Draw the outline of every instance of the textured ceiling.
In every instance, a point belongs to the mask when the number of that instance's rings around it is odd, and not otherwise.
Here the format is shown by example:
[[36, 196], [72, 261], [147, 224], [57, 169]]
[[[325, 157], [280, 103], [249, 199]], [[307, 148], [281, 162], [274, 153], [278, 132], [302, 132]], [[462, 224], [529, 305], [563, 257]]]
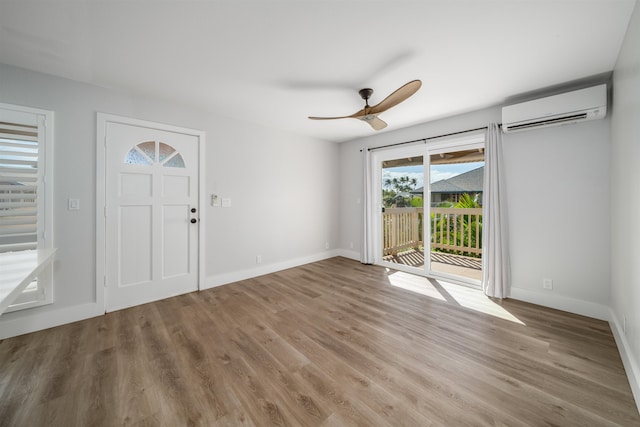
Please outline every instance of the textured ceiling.
[[218, 114], [331, 141], [343, 141], [375, 133], [368, 125], [358, 120], [312, 121], [305, 117], [351, 115], [363, 106], [357, 91], [365, 86], [375, 90], [370, 104], [375, 104], [404, 83], [417, 78], [424, 83], [418, 94], [379, 116], [389, 124], [387, 131], [500, 103], [512, 96], [612, 71], [635, 3], [631, 0], [433, 1], [374, 0], [220, 1], [182, 1], [2, 0], [0, 4], [0, 62], [124, 91], [203, 108]]

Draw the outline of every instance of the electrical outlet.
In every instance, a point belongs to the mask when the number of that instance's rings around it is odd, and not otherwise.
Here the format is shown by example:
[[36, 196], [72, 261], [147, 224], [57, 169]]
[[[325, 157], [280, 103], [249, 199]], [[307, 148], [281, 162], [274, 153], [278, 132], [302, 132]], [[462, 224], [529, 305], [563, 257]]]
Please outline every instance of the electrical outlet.
[[325, 249], [329, 249], [330, 247], [329, 242], [326, 242], [325, 245]]
[[354, 247], [354, 243], [352, 242], [350, 242], [350, 249], [353, 249]]
[[256, 255], [256, 264], [260, 264], [262, 263], [262, 259], [261, 255]]
[[543, 278], [543, 288], [547, 290], [552, 290], [553, 288], [553, 280], [549, 278]]
[[69, 200], [68, 198], [68, 210], [79, 210], [80, 208], [80, 200], [78, 199], [74, 199], [70, 198]]

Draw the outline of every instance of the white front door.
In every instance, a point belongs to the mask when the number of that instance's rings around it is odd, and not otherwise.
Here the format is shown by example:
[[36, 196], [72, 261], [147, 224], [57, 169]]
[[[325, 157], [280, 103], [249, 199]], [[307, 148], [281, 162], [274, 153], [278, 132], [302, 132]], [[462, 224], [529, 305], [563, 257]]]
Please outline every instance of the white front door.
[[111, 311], [193, 291], [198, 289], [199, 147], [199, 138], [195, 135], [121, 123], [107, 122], [105, 130], [105, 197], [106, 201], [105, 240], [105, 259], [106, 311]]

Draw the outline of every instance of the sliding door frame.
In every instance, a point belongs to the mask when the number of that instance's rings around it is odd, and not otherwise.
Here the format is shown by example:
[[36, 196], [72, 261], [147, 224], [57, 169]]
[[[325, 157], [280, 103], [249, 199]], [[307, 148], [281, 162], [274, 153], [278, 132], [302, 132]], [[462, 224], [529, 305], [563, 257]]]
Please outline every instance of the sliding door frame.
[[[431, 216], [430, 155], [464, 150], [485, 149], [485, 130], [480, 130], [476, 132], [431, 140], [426, 143], [400, 147], [391, 147], [374, 151], [371, 156], [372, 177], [373, 181], [371, 188], [373, 193], [371, 203], [368, 207], [373, 214], [374, 224], [374, 235], [372, 241], [375, 249], [374, 263], [389, 268], [419, 275], [441, 279], [477, 288], [481, 287], [480, 281], [464, 277], [431, 270], [430, 264], [431, 242], [431, 223], [429, 219]], [[388, 160], [423, 156], [424, 188], [424, 214], [423, 218], [424, 266], [420, 268], [384, 261], [383, 257], [382, 232], [382, 209], [383, 205], [382, 194], [382, 162]]]
[[[382, 163], [387, 160], [414, 157], [423, 157], [423, 171], [425, 183], [427, 182], [428, 176], [428, 169], [424, 163], [424, 157], [426, 152], [424, 144], [418, 144], [409, 146], [390, 148], [373, 152], [371, 157], [373, 176], [373, 182], [371, 187], [373, 192], [372, 203], [368, 208], [372, 210], [374, 222], [374, 235], [372, 240], [375, 250], [374, 263], [386, 267], [415, 274], [425, 275], [424, 266], [423, 269], [400, 264], [384, 261], [383, 256], [382, 209], [384, 205], [382, 198]], [[424, 241], [425, 235], [422, 236]], [[423, 234], [425, 231], [423, 226]]]

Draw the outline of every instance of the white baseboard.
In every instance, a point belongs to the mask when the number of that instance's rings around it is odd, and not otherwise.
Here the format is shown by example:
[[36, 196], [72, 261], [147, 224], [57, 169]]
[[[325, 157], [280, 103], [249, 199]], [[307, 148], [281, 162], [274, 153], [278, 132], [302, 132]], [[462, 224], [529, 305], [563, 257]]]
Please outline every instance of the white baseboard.
[[304, 257], [298, 258], [276, 263], [268, 264], [258, 267], [220, 274], [207, 277], [206, 281], [201, 290], [215, 287], [268, 274], [306, 264], [338, 256], [340, 256], [340, 250], [335, 249]]
[[35, 314], [31, 314], [27, 316], [21, 316], [0, 322], [0, 340], [46, 329], [90, 318], [102, 315], [104, 315], [104, 307], [95, 302], [86, 304]]
[[360, 261], [360, 253], [352, 250], [342, 249], [337, 249], [336, 252], [336, 256], [340, 256], [351, 259], [356, 261]]
[[519, 288], [511, 287], [510, 298], [572, 313], [607, 321], [610, 319], [610, 312], [609, 307], [604, 305], [554, 294], [550, 292], [546, 293], [541, 293]]
[[610, 310], [610, 316], [609, 323], [619, 352], [622, 360], [623, 364], [638, 410], [640, 411], [640, 369], [635, 361], [636, 359], [628, 342], [618, 319], [613, 310]]

